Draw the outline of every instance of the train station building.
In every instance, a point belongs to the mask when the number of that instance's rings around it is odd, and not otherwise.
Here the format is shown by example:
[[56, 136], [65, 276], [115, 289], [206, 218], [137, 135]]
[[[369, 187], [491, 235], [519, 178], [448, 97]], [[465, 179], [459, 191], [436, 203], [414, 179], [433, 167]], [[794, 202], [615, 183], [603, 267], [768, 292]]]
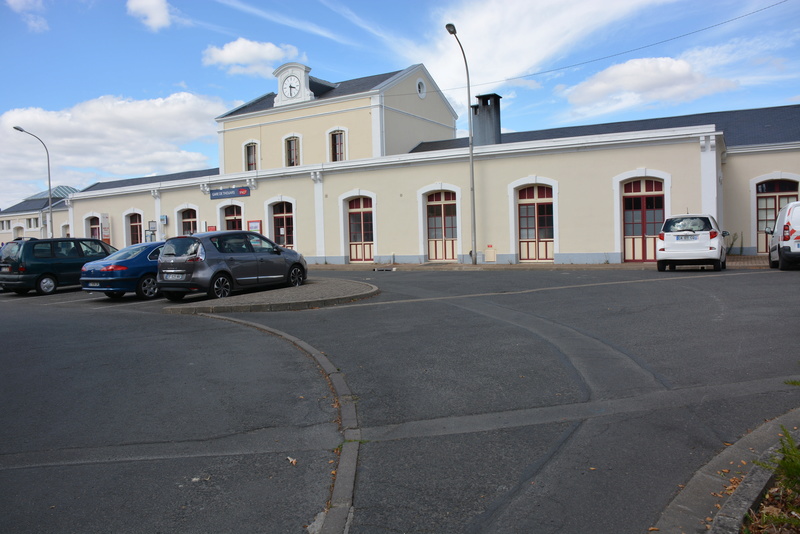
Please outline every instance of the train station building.
[[[216, 229], [251, 229], [302, 253], [310, 264], [459, 262], [498, 263], [545, 262], [563, 264], [654, 262], [658, 230], [665, 217], [674, 213], [709, 213], [729, 232], [729, 254], [763, 254], [767, 252], [764, 228], [770, 226], [781, 206], [797, 199], [800, 180], [800, 105], [730, 111], [502, 134], [500, 95], [479, 95], [472, 106], [474, 139], [471, 159], [468, 138], [456, 138], [456, 114], [423, 64], [404, 70], [333, 83], [310, 76], [310, 67], [291, 62], [275, 69], [276, 89], [215, 119], [219, 125], [219, 168], [156, 176], [100, 182], [80, 191], [62, 190], [54, 213], [53, 234], [103, 238], [117, 248], [144, 241]], [[19, 237], [46, 237], [48, 209], [31, 198], [0, 213], [0, 242]], [[474, 178], [474, 214], [471, 209], [470, 160]], [[472, 251], [474, 221], [476, 250]]]

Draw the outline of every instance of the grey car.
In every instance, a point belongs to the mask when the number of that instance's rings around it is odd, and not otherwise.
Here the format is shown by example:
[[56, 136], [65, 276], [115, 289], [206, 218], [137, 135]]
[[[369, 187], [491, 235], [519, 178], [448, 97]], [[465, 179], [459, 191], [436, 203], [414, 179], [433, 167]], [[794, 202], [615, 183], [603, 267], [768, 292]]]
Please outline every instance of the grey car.
[[164, 297], [172, 301], [180, 300], [189, 293], [205, 292], [210, 298], [221, 298], [229, 296], [233, 291], [278, 284], [301, 286], [307, 277], [307, 264], [302, 255], [293, 250], [279, 246], [258, 233], [245, 231], [214, 231], [170, 238], [166, 242], [159, 257], [157, 284]]

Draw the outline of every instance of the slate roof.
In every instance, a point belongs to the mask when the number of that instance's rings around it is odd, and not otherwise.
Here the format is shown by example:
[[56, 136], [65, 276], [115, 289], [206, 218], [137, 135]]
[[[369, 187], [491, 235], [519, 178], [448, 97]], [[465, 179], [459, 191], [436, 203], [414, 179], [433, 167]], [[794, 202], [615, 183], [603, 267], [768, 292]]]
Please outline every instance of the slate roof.
[[[329, 99], [371, 91], [403, 71], [395, 71], [387, 73], [375, 75], [334, 83], [309, 76], [309, 87], [317, 100]], [[273, 108], [276, 95], [273, 91], [255, 99], [217, 118], [218, 119], [228, 118], [263, 111]]]
[[106, 182], [98, 182], [82, 190], [82, 192], [96, 191], [115, 188], [142, 185], [153, 184], [171, 181], [201, 177], [206, 176], [214, 176], [219, 175], [219, 168], [212, 169], [188, 171], [164, 175], [122, 179]]
[[[32, 198], [26, 199], [21, 202], [1, 211], [0, 215], [4, 216], [15, 213], [36, 212], [47, 211], [48, 207], [48, 199], [45, 191], [45, 198]], [[54, 196], [53, 201], [53, 210], [56, 211], [67, 209], [64, 199], [56, 199]]]
[[[17, 213], [44, 211], [48, 209], [48, 191], [45, 190], [29, 197], [21, 202], [1, 211], [2, 215]], [[79, 191], [75, 188], [70, 186], [57, 186], [52, 188], [50, 194], [53, 200], [53, 210], [67, 209], [66, 205], [63, 199], [67, 198], [69, 194]]]
[[[501, 144], [510, 143], [597, 135], [695, 126], [712, 124], [723, 133], [727, 147], [800, 142], [800, 105], [729, 111], [702, 113], [690, 115], [581, 126], [567, 127], [543, 130], [508, 133], [501, 134]], [[441, 141], [424, 142], [412, 149], [411, 153], [468, 147], [468, 137]]]
[[[60, 185], [51, 189], [51, 195], [53, 199], [61, 199], [66, 198], [73, 193], [78, 192], [78, 189], [70, 186]], [[30, 199], [41, 198], [48, 199], [48, 191], [43, 191], [27, 198]]]

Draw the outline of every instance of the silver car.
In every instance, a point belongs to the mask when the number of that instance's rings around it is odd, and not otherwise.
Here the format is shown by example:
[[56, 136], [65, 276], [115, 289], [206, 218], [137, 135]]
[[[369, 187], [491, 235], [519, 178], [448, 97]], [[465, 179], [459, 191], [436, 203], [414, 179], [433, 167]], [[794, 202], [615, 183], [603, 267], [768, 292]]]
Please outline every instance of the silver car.
[[277, 284], [292, 286], [301, 286], [307, 277], [307, 265], [303, 256], [296, 251], [279, 246], [258, 233], [245, 231], [215, 231], [171, 238], [167, 240], [159, 256], [157, 286], [165, 297], [172, 301], [179, 301], [188, 293], [204, 292], [211, 298], [221, 298], [229, 296], [232, 291]]

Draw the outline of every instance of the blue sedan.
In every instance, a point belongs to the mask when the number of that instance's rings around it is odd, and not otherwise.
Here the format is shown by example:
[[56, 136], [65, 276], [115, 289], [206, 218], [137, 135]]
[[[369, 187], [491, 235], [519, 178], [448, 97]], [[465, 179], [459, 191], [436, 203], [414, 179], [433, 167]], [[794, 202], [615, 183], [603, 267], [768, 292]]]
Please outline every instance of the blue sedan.
[[95, 292], [101, 291], [110, 298], [120, 298], [127, 292], [135, 292], [139, 298], [148, 299], [158, 297], [160, 293], [156, 284], [156, 278], [158, 267], [158, 258], [164, 242], [156, 242], [142, 243], [126, 247], [100, 260], [87, 263], [83, 266], [80, 281], [83, 290]]

